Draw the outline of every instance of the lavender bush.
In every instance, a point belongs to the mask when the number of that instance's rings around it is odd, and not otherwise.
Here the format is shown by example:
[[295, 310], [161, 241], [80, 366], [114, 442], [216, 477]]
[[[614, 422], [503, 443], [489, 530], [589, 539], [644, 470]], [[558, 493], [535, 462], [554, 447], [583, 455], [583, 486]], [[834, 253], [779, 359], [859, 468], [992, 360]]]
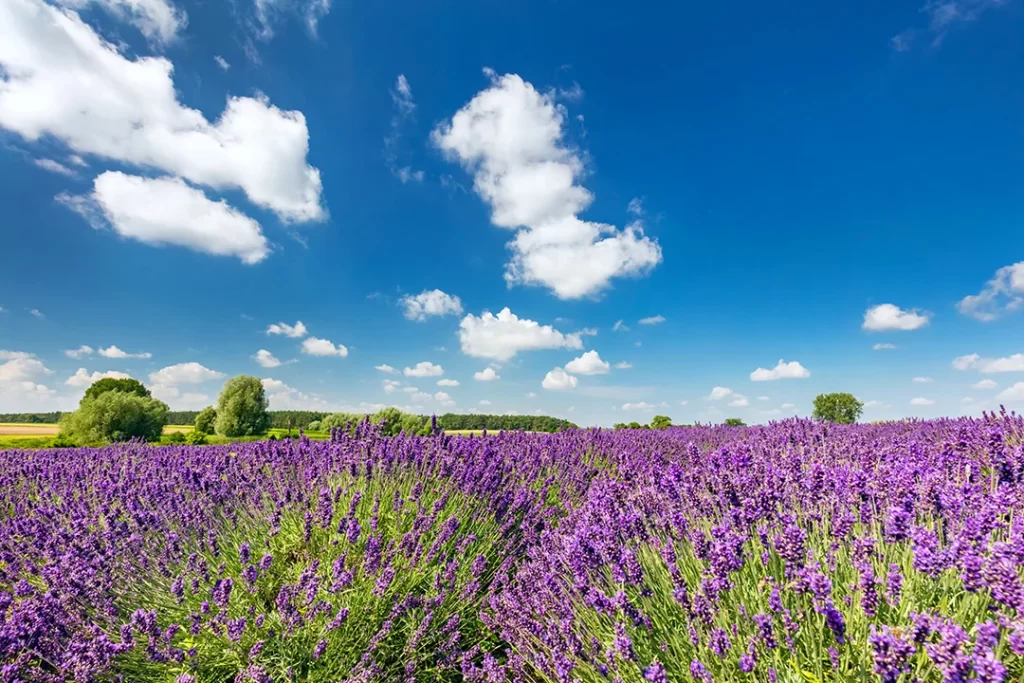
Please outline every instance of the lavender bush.
[[365, 422], [322, 443], [305, 440], [213, 446], [149, 446], [135, 443], [100, 449], [0, 452], [0, 681], [642, 681], [1012, 681], [1024, 676], [1024, 451], [1022, 418], [1001, 414], [974, 419], [839, 426], [792, 420], [757, 428], [674, 428], [657, 431], [578, 430], [549, 435], [511, 433], [484, 437], [386, 437]]

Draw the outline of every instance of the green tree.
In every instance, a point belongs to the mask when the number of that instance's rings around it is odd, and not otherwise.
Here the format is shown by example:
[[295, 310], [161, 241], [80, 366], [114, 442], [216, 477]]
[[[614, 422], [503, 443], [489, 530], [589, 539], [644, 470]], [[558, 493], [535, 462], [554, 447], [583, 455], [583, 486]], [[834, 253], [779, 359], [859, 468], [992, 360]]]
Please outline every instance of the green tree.
[[364, 416], [356, 414], [342, 413], [332, 413], [324, 416], [320, 422], [320, 427], [322, 431], [329, 431], [334, 428], [342, 428], [347, 426], [351, 429], [363, 420]]
[[103, 392], [94, 397], [83, 398], [78, 409], [62, 418], [62, 434], [84, 444], [91, 444], [140, 438], [153, 442], [159, 439], [167, 419], [168, 406], [161, 401], [131, 392], [114, 390]]
[[650, 427], [654, 429], [663, 429], [672, 426], [671, 418], [663, 415], [655, 415], [650, 424]]
[[241, 375], [229, 379], [225, 384], [218, 399], [215, 427], [218, 435], [230, 437], [259, 435], [265, 433], [269, 426], [269, 417], [267, 411], [268, 402], [260, 378]]
[[742, 419], [738, 418], [728, 418], [724, 421], [724, 425], [728, 426], [737, 427], [745, 427], [746, 425]]
[[194, 421], [194, 431], [201, 434], [210, 434], [214, 433], [217, 416], [217, 411], [213, 406], [208, 406], [199, 412]]
[[133, 378], [102, 378], [91, 385], [86, 391], [83, 399], [93, 399], [104, 393], [112, 391], [118, 391], [133, 394], [145, 398], [151, 398], [151, 393], [140, 381]]
[[321, 432], [321, 420], [313, 420], [308, 424], [307, 429], [308, 432]]
[[410, 414], [406, 414], [401, 418], [400, 431], [406, 434], [411, 435], [420, 434], [423, 430], [424, 423], [430, 420], [420, 415]]
[[855, 423], [862, 413], [864, 404], [853, 395], [847, 392], [820, 394], [814, 398], [813, 418], [836, 423], [847, 424]]
[[372, 424], [382, 425], [382, 434], [390, 436], [396, 435], [402, 431], [402, 421], [405, 416], [398, 408], [389, 407], [381, 410], [371, 416], [370, 420]]

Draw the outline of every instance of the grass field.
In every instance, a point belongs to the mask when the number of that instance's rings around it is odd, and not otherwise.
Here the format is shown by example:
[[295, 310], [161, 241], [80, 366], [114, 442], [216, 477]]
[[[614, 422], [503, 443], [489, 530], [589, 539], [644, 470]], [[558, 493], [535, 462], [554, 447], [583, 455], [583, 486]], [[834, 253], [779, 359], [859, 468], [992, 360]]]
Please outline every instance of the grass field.
[[[31, 449], [31, 448], [47, 448], [60, 430], [59, 424], [34, 424], [0, 423], [0, 449], [9, 448]], [[214, 444], [261, 440], [272, 437], [279, 439], [287, 437], [289, 433], [288, 429], [272, 428], [264, 435], [252, 437], [231, 438], [214, 435], [207, 435], [207, 443]], [[190, 433], [193, 429], [192, 425], [165, 425], [160, 443], [171, 443], [169, 435], [176, 433]], [[314, 432], [306, 434], [312, 440], [326, 440], [330, 435], [325, 432], [321, 433]], [[292, 429], [291, 436], [297, 436], [298, 430]]]

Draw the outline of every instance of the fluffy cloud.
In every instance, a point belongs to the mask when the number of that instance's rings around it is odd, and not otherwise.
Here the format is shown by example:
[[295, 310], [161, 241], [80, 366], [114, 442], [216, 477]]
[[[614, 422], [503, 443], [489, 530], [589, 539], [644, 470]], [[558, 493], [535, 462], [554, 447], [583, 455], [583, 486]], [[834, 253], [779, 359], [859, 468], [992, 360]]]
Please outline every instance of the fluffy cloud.
[[743, 395], [739, 394], [734, 394], [733, 399], [728, 405], [732, 407], [745, 407], [749, 406], [749, 401], [747, 397]]
[[592, 375], [607, 374], [610, 370], [610, 364], [602, 360], [596, 350], [590, 350], [566, 364], [565, 370], [571, 373], [582, 375]]
[[920, 376], [912, 378], [912, 383], [929, 383], [933, 382], [933, 378]]
[[105, 348], [101, 348], [96, 352], [101, 356], [112, 359], [127, 359], [131, 358], [136, 359], [148, 359], [152, 358], [152, 354], [148, 352], [130, 353], [124, 351], [112, 344], [110, 347]]
[[982, 373], [988, 374], [1004, 372], [1024, 372], [1024, 354], [1018, 353], [1007, 357], [992, 359], [983, 358], [978, 354], [972, 354], [958, 357], [953, 360], [952, 367], [957, 370], [976, 370]]
[[979, 294], [964, 297], [957, 305], [959, 312], [985, 322], [990, 322], [1009, 312], [1017, 311], [1024, 307], [1024, 261], [997, 269], [995, 276], [985, 284], [985, 286]]
[[995, 398], [997, 401], [1010, 403], [1019, 402], [1024, 402], [1024, 382], [1018, 382], [999, 393]]
[[750, 380], [755, 381], [771, 381], [783, 379], [800, 379], [809, 377], [811, 373], [797, 361], [785, 362], [781, 358], [773, 369], [758, 368], [750, 374]]
[[64, 353], [68, 358], [79, 359], [91, 354], [95, 351], [93, 348], [87, 345], [82, 345], [77, 349], [64, 350]]
[[549, 390], [564, 390], [576, 388], [579, 380], [574, 376], [565, 372], [564, 368], [556, 367], [549, 371], [542, 381], [542, 388]]
[[930, 406], [935, 404], [935, 401], [927, 398], [916, 397], [916, 398], [911, 399], [910, 404], [914, 406]]
[[983, 379], [971, 385], [972, 388], [980, 390], [989, 390], [997, 388], [997, 383], [991, 379]]
[[442, 379], [437, 381], [437, 386], [446, 387], [456, 387], [460, 386], [459, 380], [449, 379]]
[[376, 365], [375, 369], [388, 374], [394, 374], [398, 371], [391, 366], [386, 364]]
[[718, 386], [715, 386], [709, 394], [708, 399], [714, 401], [721, 400], [733, 394], [733, 392], [730, 388]]
[[266, 331], [266, 335], [283, 335], [292, 338], [299, 338], [304, 337], [307, 333], [307, 329], [301, 321], [297, 321], [294, 327], [283, 322], [269, 325]]
[[272, 353], [261, 348], [253, 357], [260, 366], [266, 368], [274, 368], [281, 365], [281, 361], [275, 357]]
[[149, 378], [153, 384], [168, 386], [174, 386], [186, 384], [196, 384], [224, 378], [226, 374], [209, 369], [197, 362], [188, 362], [168, 366], [150, 374]]
[[406, 377], [424, 377], [439, 376], [444, 373], [442, 366], [426, 361], [421, 361], [413, 367], [405, 367], [403, 372]]
[[387, 379], [383, 381], [383, 388], [385, 392], [389, 393], [393, 392], [401, 386], [401, 382], [397, 380], [387, 380]]
[[[92, 0], [92, 4], [99, 6], [119, 20], [132, 24], [149, 40], [159, 43], [172, 41], [187, 24], [187, 17], [184, 11], [163, 0]], [[60, 0], [59, 4], [77, 10], [87, 8], [90, 4], [90, 0]]]
[[270, 250], [259, 223], [222, 201], [211, 200], [200, 190], [190, 186], [180, 179], [171, 177], [151, 178], [130, 175], [117, 171], [106, 171], [95, 179], [92, 193], [84, 196], [58, 195], [58, 200], [87, 219], [97, 229], [105, 223], [121, 236], [155, 246], [177, 246], [212, 255], [236, 257], [246, 264], [256, 264], [269, 256]]
[[464, 311], [459, 297], [450, 295], [438, 289], [426, 290], [415, 296], [407, 295], [400, 300], [406, 319], [422, 322], [431, 316], [459, 315]]
[[886, 303], [867, 309], [864, 315], [863, 329], [871, 331], [908, 331], [918, 329], [928, 324], [931, 314], [908, 310], [903, 310], [892, 304]]
[[270, 409], [275, 410], [325, 410], [328, 404], [322, 399], [316, 396], [312, 396], [291, 387], [282, 381], [271, 378], [265, 378], [261, 381], [268, 399]]
[[[104, 40], [75, 13], [37, 0], [5, 0], [0, 6], [0, 68], [6, 76], [0, 82], [0, 125], [33, 142], [50, 135], [80, 154], [89, 154], [140, 167], [151, 168], [220, 190], [240, 188], [253, 203], [273, 211], [284, 221], [300, 222], [323, 219], [320, 173], [306, 162], [310, 139], [305, 119], [301, 112], [279, 110], [264, 96], [229, 98], [216, 123], [209, 122], [201, 111], [183, 106], [178, 100], [170, 61], [162, 57], [127, 58], [118, 47]], [[102, 0], [107, 7], [123, 9], [151, 23], [160, 0]], [[156, 20], [154, 27], [169, 25]]]
[[81, 388], [85, 388], [97, 381], [104, 378], [127, 379], [132, 377], [128, 374], [117, 371], [98, 372], [88, 373], [85, 368], [79, 368], [74, 375], [70, 376], [65, 382], [66, 385]]
[[54, 374], [43, 363], [27, 354], [22, 356], [14, 355], [12, 351], [12, 357], [0, 366], [0, 382], [18, 382], [31, 381], [39, 378], [44, 375]]
[[656, 405], [641, 401], [642, 402], [630, 403], [626, 403], [622, 405], [622, 410], [627, 411], [651, 411], [655, 409]]
[[0, 350], [0, 360], [18, 360], [32, 358], [34, 354], [26, 352], [4, 350]]
[[489, 367], [474, 373], [473, 380], [482, 381], [492, 381], [499, 380], [500, 376], [493, 367]]
[[895, 345], [890, 343], [877, 343], [873, 345], [872, 349], [876, 351], [885, 350], [893, 350], [899, 347]]
[[323, 338], [311, 337], [307, 337], [302, 343], [300, 348], [302, 353], [314, 356], [325, 356], [348, 357], [348, 348], [341, 344], [336, 345], [329, 340]]
[[437, 401], [443, 406], [448, 407], [454, 406], [455, 402], [450, 395], [445, 392], [440, 391], [434, 394], [434, 399]]
[[470, 356], [488, 358], [503, 361], [508, 361], [521, 351], [564, 348], [577, 349], [583, 348], [579, 333], [564, 334], [549, 325], [542, 325], [532, 320], [519, 318], [506, 307], [496, 315], [486, 311], [479, 317], [469, 314], [464, 317], [460, 324], [459, 336], [462, 351]]
[[45, 376], [54, 374], [42, 362], [34, 358], [29, 352], [0, 351], [0, 360], [6, 360], [0, 367], [0, 411], [21, 412], [36, 410], [73, 409], [73, 405], [66, 405], [55, 402], [57, 396], [55, 391], [38, 382]]
[[659, 315], [648, 317], [643, 318], [638, 321], [640, 325], [656, 325], [661, 323], [666, 320], [663, 316]]
[[518, 230], [509, 245], [513, 254], [504, 274], [510, 284], [540, 285], [550, 288], [561, 299], [575, 299], [595, 294], [608, 287], [612, 278], [645, 275], [663, 259], [658, 243], [645, 236], [639, 219], [621, 231], [613, 226], [581, 220], [578, 216], [593, 200], [591, 193], [576, 182], [585, 169], [580, 155], [563, 143], [564, 110], [556, 105], [551, 95], [541, 93], [517, 75], [510, 74], [500, 77], [487, 69], [491, 83], [453, 116], [432, 132], [433, 144], [474, 174], [474, 189], [491, 207], [494, 226]]

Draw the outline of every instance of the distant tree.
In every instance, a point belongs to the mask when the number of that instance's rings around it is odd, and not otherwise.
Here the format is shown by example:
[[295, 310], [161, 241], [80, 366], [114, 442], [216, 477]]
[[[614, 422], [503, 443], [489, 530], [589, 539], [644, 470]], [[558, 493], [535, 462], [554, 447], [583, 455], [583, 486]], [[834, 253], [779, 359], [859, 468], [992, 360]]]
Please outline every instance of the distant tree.
[[345, 413], [331, 413], [323, 417], [320, 422], [321, 431], [329, 431], [332, 429], [346, 427], [353, 428], [366, 417], [364, 415]]
[[210, 434], [214, 433], [217, 416], [217, 411], [213, 406], [208, 406], [199, 412], [194, 421], [194, 431], [201, 434]]
[[91, 385], [86, 391], [83, 399], [90, 399], [95, 398], [104, 393], [111, 391], [118, 391], [133, 394], [145, 398], [151, 398], [151, 393], [140, 381], [133, 378], [102, 378]]
[[728, 418], [724, 421], [724, 425], [728, 426], [737, 427], [742, 427], [746, 426], [745, 422], [739, 418]]
[[651, 422], [649, 426], [653, 429], [663, 429], [672, 426], [671, 418], [663, 415], [655, 415]]
[[217, 434], [229, 437], [259, 435], [266, 432], [270, 423], [267, 411], [268, 402], [260, 378], [241, 375], [228, 379], [219, 395], [215, 426]]
[[813, 418], [820, 420], [844, 424], [856, 423], [863, 411], [864, 404], [850, 393], [840, 392], [842, 393], [819, 394], [814, 400]]
[[307, 431], [312, 432], [317, 432], [321, 431], [321, 420], [314, 420], [309, 423], [307, 427]]
[[150, 441], [157, 441], [167, 420], [168, 406], [161, 401], [132, 392], [113, 390], [100, 393], [94, 397], [83, 397], [78, 410], [65, 416], [62, 420], [62, 434], [82, 444], [89, 444], [113, 441], [124, 441], [134, 438], [140, 438]]
[[193, 430], [185, 435], [185, 442], [190, 445], [203, 445], [207, 443], [207, 434]]
[[619, 430], [627, 428], [629, 426], [625, 423], [623, 423], [619, 422], [621, 423], [616, 423], [612, 426], [615, 430]]
[[377, 425], [381, 425], [383, 434], [389, 436], [398, 435], [402, 430], [402, 424], [405, 414], [399, 409], [392, 407], [387, 407], [370, 416], [370, 423]]
[[429, 418], [423, 416], [412, 414], [404, 414], [400, 422], [400, 432], [410, 435], [416, 435], [422, 433], [424, 424], [429, 422]]

